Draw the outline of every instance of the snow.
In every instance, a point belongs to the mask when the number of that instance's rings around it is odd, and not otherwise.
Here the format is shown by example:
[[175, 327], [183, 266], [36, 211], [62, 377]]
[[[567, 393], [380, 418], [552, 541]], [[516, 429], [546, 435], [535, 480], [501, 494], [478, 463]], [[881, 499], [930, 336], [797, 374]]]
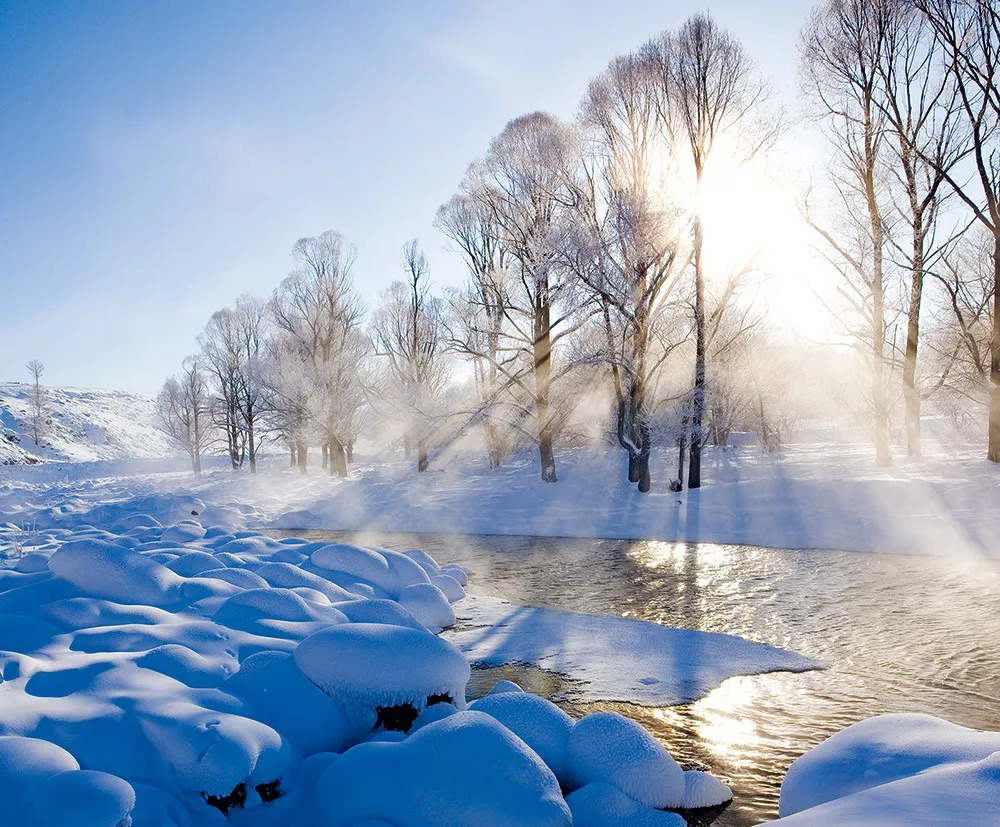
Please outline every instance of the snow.
[[571, 811], [574, 827], [686, 827], [686, 822], [680, 815], [648, 807], [636, 801], [609, 784], [596, 782], [587, 785], [571, 793], [566, 799]]
[[688, 810], [720, 806], [733, 799], [732, 789], [706, 771], [690, 770], [684, 772], [684, 792], [679, 809]]
[[58, 460], [85, 461], [131, 457], [171, 457], [175, 453], [164, 436], [156, 427], [154, 400], [138, 395], [119, 391], [75, 388], [45, 388], [50, 416], [45, 433], [37, 447], [34, 443], [31, 425], [30, 384], [0, 382], [0, 464]]
[[774, 671], [807, 671], [819, 665], [802, 655], [728, 635], [673, 628], [641, 620], [514, 605], [495, 598], [473, 595], [458, 605], [459, 625], [444, 634], [475, 663], [488, 666], [528, 664], [575, 679], [559, 697], [584, 702], [618, 701], [650, 706], [684, 704], [703, 696], [733, 675], [751, 675]]
[[418, 713], [428, 705], [434, 696], [443, 696], [460, 707], [464, 707], [466, 685], [470, 675], [469, 663], [460, 651], [446, 641], [426, 631], [399, 626], [367, 623], [349, 623], [328, 628], [306, 638], [294, 651], [294, 661], [304, 676], [343, 707], [360, 732], [369, 731], [376, 727], [381, 710], [408, 704]]
[[[569, 824], [569, 811], [558, 782], [571, 783], [569, 737], [581, 726], [549, 701], [502, 682], [470, 712], [464, 711], [470, 659], [450, 641], [432, 633], [455, 619], [451, 601], [430, 581], [441, 569], [424, 555], [335, 544], [274, 540], [234, 526], [203, 526], [204, 515], [219, 511], [210, 499], [163, 492], [102, 503], [91, 509], [50, 507], [47, 522], [26, 535], [14, 525], [0, 526], [0, 776], [8, 810], [29, 825], [208, 827], [229, 823], [260, 827], [377, 821], [393, 824]], [[634, 796], [655, 796], [659, 780], [617, 765], [615, 779]], [[465, 593], [457, 578], [447, 576], [455, 597]], [[253, 513], [233, 505], [225, 515]], [[334, 581], [350, 580], [351, 592]]]
[[[980, 761], [995, 753], [1000, 753], [1000, 733], [971, 730], [925, 714], [907, 713], [876, 716], [857, 723], [835, 734], [797, 759], [790, 767], [782, 785], [779, 811], [782, 816], [787, 816], [882, 785], [908, 778], [942, 766]], [[994, 780], [1000, 793], [1000, 774]], [[870, 801], [877, 801], [879, 796], [871, 796]], [[1000, 818], [1000, 803], [996, 813]]]
[[570, 778], [567, 769], [567, 745], [574, 722], [570, 716], [550, 701], [535, 695], [518, 691], [491, 693], [472, 704], [470, 708], [490, 715], [525, 742], [546, 764], [564, 787], [570, 786]]
[[772, 823], [792, 827], [826, 827], [830, 825], [850, 825], [854, 827], [968, 827], [972, 825], [995, 825], [1000, 823], [1000, 752], [995, 752], [980, 761], [945, 763], [889, 783], [881, 784], [803, 811]]
[[641, 804], [658, 809], [680, 807], [684, 798], [685, 784], [684, 772], [663, 746], [639, 724], [615, 712], [598, 712], [586, 716], [575, 723], [569, 734], [566, 750], [566, 769], [572, 786], [578, 788], [594, 783], [609, 784]]
[[471, 827], [519, 827], [528, 824], [538, 827], [569, 827], [570, 814], [554, 775], [522, 741], [486, 714], [468, 711], [460, 712], [422, 728], [399, 743], [368, 743], [355, 747], [331, 763], [316, 785], [317, 824], [327, 827], [348, 827], [370, 820], [411, 827], [437, 827], [444, 824]]
[[455, 624], [456, 616], [448, 598], [438, 587], [430, 583], [425, 583], [406, 586], [399, 594], [399, 604], [431, 631], [437, 633]]

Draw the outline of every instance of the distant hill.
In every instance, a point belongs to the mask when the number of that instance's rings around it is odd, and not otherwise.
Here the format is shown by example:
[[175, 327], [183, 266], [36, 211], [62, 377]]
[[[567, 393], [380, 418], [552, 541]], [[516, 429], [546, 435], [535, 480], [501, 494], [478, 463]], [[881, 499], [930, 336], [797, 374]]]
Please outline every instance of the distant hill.
[[73, 388], [46, 388], [49, 418], [39, 445], [35, 445], [32, 433], [28, 383], [0, 383], [0, 465], [21, 464], [49, 461], [82, 461], [173, 456], [176, 452], [156, 428], [153, 400], [136, 394], [109, 390]]

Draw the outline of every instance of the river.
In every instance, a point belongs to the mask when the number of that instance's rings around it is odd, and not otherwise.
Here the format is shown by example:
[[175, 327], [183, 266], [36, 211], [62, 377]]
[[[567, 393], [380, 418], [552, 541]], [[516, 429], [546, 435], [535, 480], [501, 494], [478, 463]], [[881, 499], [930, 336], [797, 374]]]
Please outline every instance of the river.
[[[284, 533], [398, 549], [422, 548], [441, 563], [456, 562], [473, 570], [469, 589], [518, 604], [633, 617], [679, 627], [732, 634], [799, 652], [827, 665], [822, 671], [732, 678], [700, 700], [679, 707], [649, 708], [618, 704], [562, 705], [575, 716], [599, 709], [613, 709], [635, 718], [652, 731], [684, 767], [706, 769], [726, 780], [735, 792], [733, 804], [709, 821], [715, 827], [743, 827], [776, 817], [780, 783], [789, 764], [807, 749], [851, 723], [882, 712], [926, 712], [972, 728], [1000, 730], [1000, 561], [828, 551], [780, 550], [734, 545], [499, 536], [309, 531]], [[470, 686], [470, 697], [483, 693], [499, 675], [516, 678], [528, 689], [550, 695], [558, 690], [559, 678], [536, 670], [510, 669], [481, 671]]]

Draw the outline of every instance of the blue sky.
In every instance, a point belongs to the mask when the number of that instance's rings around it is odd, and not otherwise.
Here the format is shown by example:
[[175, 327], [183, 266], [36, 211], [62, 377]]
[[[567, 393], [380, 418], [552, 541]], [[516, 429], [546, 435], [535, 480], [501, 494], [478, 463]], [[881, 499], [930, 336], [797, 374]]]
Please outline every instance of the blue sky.
[[400, 272], [400, 247], [413, 235], [424, 243], [437, 285], [456, 284], [462, 277], [461, 262], [432, 227], [435, 210], [454, 190], [465, 169], [509, 119], [538, 108], [571, 118], [586, 84], [611, 58], [705, 7], [742, 40], [782, 96], [794, 104], [796, 37], [812, 3], [727, 1], [712, 3], [564, 0], [525, 2], [138, 2], [99, 0], [65, 3], [1, 0], [0, 10], [0, 380], [26, 379], [25, 362], [37, 357], [47, 364], [47, 383], [155, 392], [189, 352], [209, 315], [244, 291], [267, 296], [290, 268], [289, 250], [297, 238], [335, 228], [358, 246], [355, 280], [369, 305]]

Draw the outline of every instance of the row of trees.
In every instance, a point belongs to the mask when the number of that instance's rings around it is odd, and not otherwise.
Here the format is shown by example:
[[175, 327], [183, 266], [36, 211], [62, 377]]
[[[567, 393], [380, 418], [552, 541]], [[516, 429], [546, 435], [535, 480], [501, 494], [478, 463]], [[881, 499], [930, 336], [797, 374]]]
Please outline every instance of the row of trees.
[[[723, 270], [706, 261], [703, 186], [707, 173], [751, 163], [769, 153], [781, 131], [781, 118], [740, 44], [706, 15], [697, 16], [615, 60], [588, 87], [576, 119], [568, 124], [539, 111], [512, 120], [473, 164], [435, 219], [467, 266], [465, 286], [432, 295], [427, 261], [414, 240], [403, 251], [403, 273], [368, 315], [351, 283], [354, 249], [334, 232], [300, 240], [293, 248], [294, 268], [267, 301], [245, 297], [213, 316], [200, 340], [201, 349], [164, 388], [159, 401], [165, 429], [191, 452], [194, 466], [210, 441], [224, 444], [235, 469], [247, 462], [252, 472], [265, 440], [280, 440], [303, 471], [310, 446], [319, 445], [331, 473], [346, 474], [355, 443], [363, 433], [416, 449], [418, 471], [427, 470], [433, 451], [475, 432], [492, 468], [525, 443], [536, 446], [542, 481], [556, 482], [556, 443], [589, 428], [622, 446], [629, 481], [648, 492], [654, 444], [677, 445], [676, 486], [700, 487], [702, 447], [738, 429], [754, 428], [771, 448], [810, 404], [794, 400], [798, 380], [823, 373], [823, 357], [803, 347], [795, 355], [775, 343], [746, 289], [756, 275], [753, 256]], [[801, 40], [802, 78], [834, 152], [821, 198], [807, 198], [804, 215], [841, 279], [838, 312], [871, 370], [864, 424], [873, 424], [877, 461], [888, 465], [895, 400], [901, 394], [909, 453], [920, 454], [920, 405], [934, 394], [989, 402], [989, 458], [1000, 462], [1000, 270], [997, 64], [999, 60], [997, 9], [987, 0], [827, 0], [816, 10]], [[904, 319], [904, 341], [892, 338]]]
[[412, 440], [418, 447], [420, 471], [429, 465], [425, 421], [431, 417], [426, 407], [445, 379], [439, 303], [428, 295], [428, 265], [415, 240], [403, 249], [407, 279], [393, 282], [365, 330], [363, 307], [350, 276], [356, 252], [340, 235], [330, 230], [317, 237], [299, 239], [293, 247], [294, 270], [278, 285], [269, 301], [244, 295], [231, 307], [214, 312], [199, 340], [200, 352], [186, 359], [180, 373], [166, 381], [156, 403], [162, 429], [190, 455], [194, 472], [200, 471], [202, 454], [222, 444], [234, 470], [246, 465], [255, 474], [259, 450], [270, 441], [286, 444], [293, 464], [306, 471], [310, 446], [321, 446], [324, 467], [345, 476], [355, 443], [367, 419], [376, 413], [401, 424], [407, 444]]
[[[1000, 463], [1000, 85], [1000, 8], [991, 0], [829, 0], [815, 11], [801, 42], [803, 77], [833, 152], [828, 172], [828, 208], [823, 219], [810, 210], [809, 220], [824, 241], [827, 256], [842, 275], [841, 290], [852, 312], [843, 318], [868, 360], [871, 373], [870, 400], [878, 465], [891, 465], [889, 430], [895, 363], [900, 356], [908, 455], [921, 455], [921, 404], [944, 388], [968, 401], [988, 405], [988, 459]], [[938, 300], [929, 334], [922, 329], [922, 315], [927, 315], [928, 280]], [[923, 343], [931, 349], [922, 372], [918, 358]], [[895, 338], [901, 317], [905, 335]]]

